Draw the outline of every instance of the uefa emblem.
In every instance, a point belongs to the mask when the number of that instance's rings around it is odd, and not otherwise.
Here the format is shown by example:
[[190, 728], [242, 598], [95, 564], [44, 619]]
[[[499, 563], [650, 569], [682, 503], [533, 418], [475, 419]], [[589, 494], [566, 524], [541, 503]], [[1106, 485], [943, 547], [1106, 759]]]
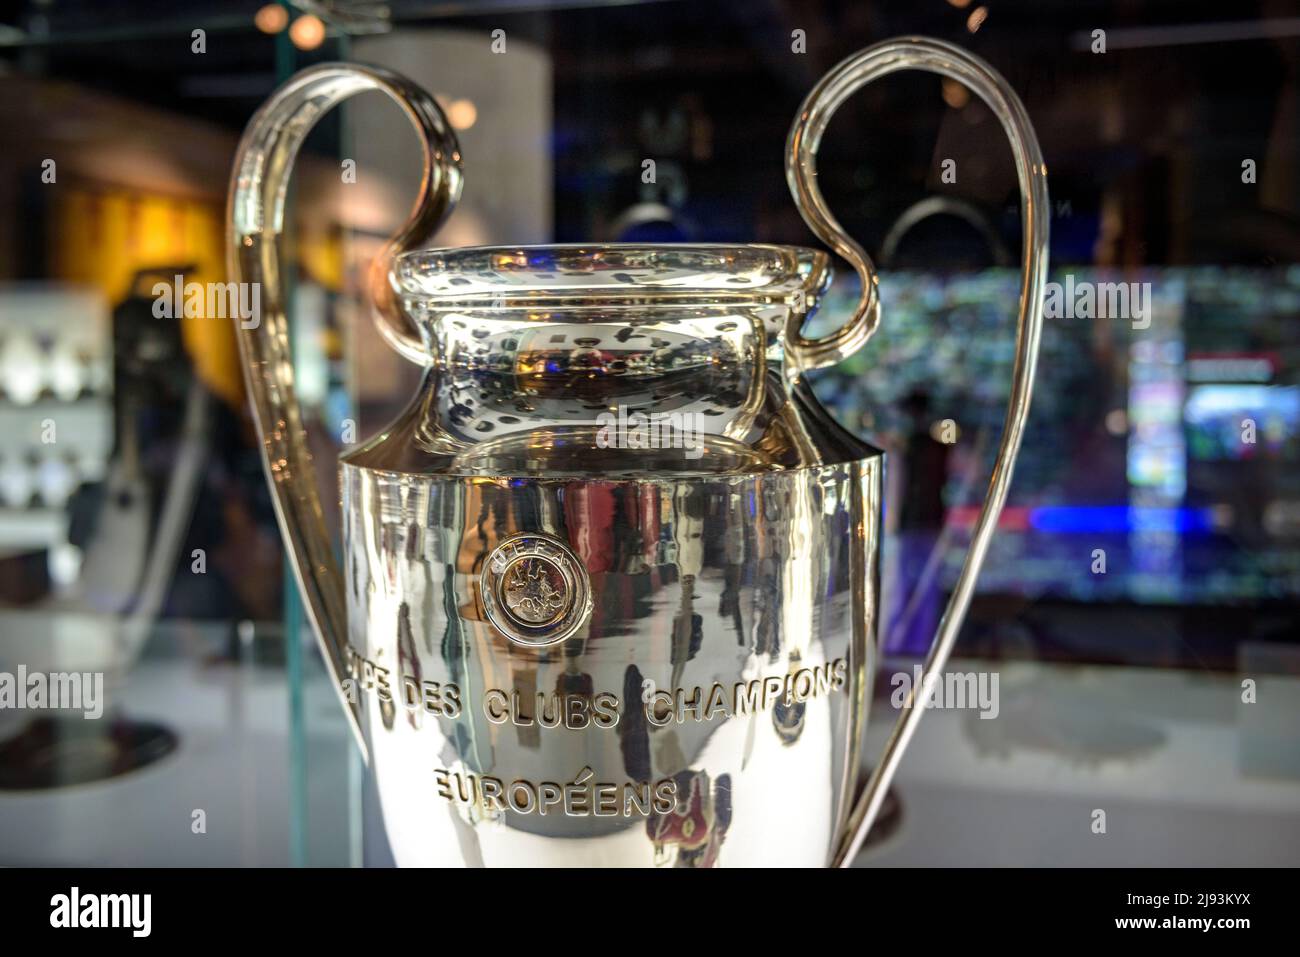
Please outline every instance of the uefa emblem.
[[536, 534], [517, 535], [500, 544], [488, 557], [481, 576], [483, 602], [488, 619], [506, 637], [520, 644], [539, 646], [555, 644], [569, 637], [585, 624], [592, 607], [588, 578], [578, 558], [567, 545], [552, 537]]

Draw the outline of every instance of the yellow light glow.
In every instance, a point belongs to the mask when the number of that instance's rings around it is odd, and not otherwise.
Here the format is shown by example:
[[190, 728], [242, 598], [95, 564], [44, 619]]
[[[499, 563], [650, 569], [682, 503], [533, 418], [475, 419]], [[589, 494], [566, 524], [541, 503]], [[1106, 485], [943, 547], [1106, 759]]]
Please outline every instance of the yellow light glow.
[[467, 99], [458, 99], [450, 103], [446, 108], [447, 118], [455, 130], [466, 130], [472, 127], [477, 119], [477, 109], [473, 102]]
[[260, 8], [255, 15], [254, 20], [256, 27], [262, 32], [268, 34], [275, 34], [281, 32], [287, 26], [289, 17], [288, 12], [282, 5], [271, 3]]
[[290, 39], [294, 46], [304, 51], [315, 49], [323, 43], [326, 31], [323, 23], [318, 17], [309, 14], [300, 17], [293, 22], [289, 29]]

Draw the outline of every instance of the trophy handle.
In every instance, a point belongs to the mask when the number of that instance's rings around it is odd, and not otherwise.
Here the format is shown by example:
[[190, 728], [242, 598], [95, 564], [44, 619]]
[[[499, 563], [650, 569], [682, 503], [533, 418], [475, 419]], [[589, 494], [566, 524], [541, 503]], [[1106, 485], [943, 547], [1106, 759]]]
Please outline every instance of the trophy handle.
[[[877, 78], [900, 71], [917, 69], [937, 73], [965, 84], [983, 99], [1000, 121], [1011, 142], [1022, 197], [1023, 263], [1012, 386], [997, 460], [964, 564], [923, 666], [926, 677], [943, 671], [970, 602], [973, 588], [1005, 502], [1030, 405], [1042, 323], [1043, 293], [1048, 265], [1048, 197], [1045, 167], [1036, 137], [1022, 102], [1001, 76], [983, 60], [945, 41], [909, 36], [873, 45], [841, 62], [824, 77], [805, 99], [788, 137], [786, 159], [787, 180], [801, 214], [814, 233], [852, 264], [862, 280], [863, 293], [851, 319], [837, 331], [820, 339], [806, 340], [795, 326], [787, 329], [788, 351], [799, 370], [815, 369], [836, 363], [863, 346], [879, 322], [880, 308], [875, 267], [860, 245], [847, 235], [826, 205], [816, 180], [816, 153], [832, 114], [850, 95]], [[924, 690], [915, 687], [862, 794], [855, 800], [833, 853], [833, 866], [848, 866], [861, 847], [879, 811], [890, 782], [925, 710], [918, 699]]]
[[458, 200], [462, 183], [459, 148], [450, 126], [432, 97], [404, 78], [380, 68], [332, 62], [303, 70], [291, 78], [253, 115], [236, 152], [228, 203], [228, 268], [231, 280], [258, 289], [258, 298], [245, 300], [260, 303], [260, 315], [235, 320], [246, 381], [279, 525], [303, 599], [333, 682], [363, 756], [368, 755], [361, 729], [359, 696], [346, 694], [340, 682], [349, 675], [346, 603], [343, 579], [326, 526], [296, 394], [278, 249], [284, 225], [284, 206], [290, 174], [299, 148], [316, 121], [332, 107], [355, 93], [379, 89], [400, 105], [420, 137], [424, 156], [420, 190], [409, 220], [376, 257], [369, 279], [380, 332], [401, 354], [423, 364], [429, 362], [414, 324], [404, 315], [387, 275], [394, 256], [427, 240]]

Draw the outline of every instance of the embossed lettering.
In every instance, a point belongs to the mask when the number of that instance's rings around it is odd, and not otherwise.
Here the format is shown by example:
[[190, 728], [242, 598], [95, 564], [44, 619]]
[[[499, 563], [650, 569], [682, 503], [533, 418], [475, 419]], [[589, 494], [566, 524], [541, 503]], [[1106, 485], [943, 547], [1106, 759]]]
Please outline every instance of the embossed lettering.
[[711, 720], [717, 716], [730, 717], [730, 711], [727, 704], [726, 692], [722, 685], [714, 683], [709, 698], [704, 710], [704, 720]]
[[538, 708], [535, 716], [538, 725], [545, 728], [556, 728], [560, 723], [563, 716], [562, 709], [557, 703], [554, 696], [540, 694], [537, 696]]
[[516, 779], [510, 786], [509, 792], [510, 806], [515, 810], [521, 813], [531, 813], [537, 805], [537, 798], [533, 786], [528, 782]]
[[438, 795], [448, 800], [452, 800], [452, 793], [450, 789], [449, 772], [445, 769], [435, 769], [435, 779]]
[[484, 693], [484, 714], [492, 724], [504, 724], [509, 720], [510, 714], [505, 693], [499, 690], [491, 689]]
[[655, 786], [654, 809], [657, 813], [663, 814], [671, 812], [676, 809], [676, 793], [677, 783], [671, 779], [666, 779], [661, 781]]
[[702, 695], [701, 689], [696, 687], [688, 699], [685, 689], [678, 689], [675, 694], [676, 700], [676, 719], [678, 723], [684, 722], [688, 713], [698, 722], [702, 717], [700, 700]]
[[778, 700], [777, 696], [782, 694], [785, 684], [784, 679], [778, 676], [769, 676], [763, 680], [763, 705], [764, 709], [768, 709]]
[[645, 715], [648, 722], [653, 726], [662, 727], [670, 723], [673, 718], [673, 695], [668, 692], [658, 691], [653, 694], [645, 705]]
[[455, 719], [461, 714], [462, 706], [459, 685], [449, 683], [443, 686], [443, 714], [450, 719]]
[[506, 785], [498, 777], [480, 776], [468, 770], [434, 769], [437, 796], [458, 805], [480, 807], [492, 815], [509, 810], [521, 814], [537, 814], [541, 816], [557, 813], [572, 817], [613, 817], [618, 816], [645, 817], [653, 813], [666, 813], [676, 808], [677, 783], [672, 779], [662, 779], [654, 783], [629, 781], [622, 784], [594, 781], [594, 771], [586, 766], [572, 781], [562, 786], [553, 782], [536, 783], [519, 778]]
[[431, 681], [417, 682], [412, 676], [402, 676], [403, 701], [408, 710], [423, 710], [435, 716], [455, 717], [459, 710], [451, 704], [453, 693], [458, 700], [458, 689], [453, 685], [444, 685]]
[[477, 792], [476, 781], [473, 777], [458, 773], [453, 774], [457, 787], [457, 794], [461, 803], [474, 803], [477, 799]]
[[567, 816], [586, 816], [589, 808], [589, 790], [586, 783], [593, 775], [592, 768], [586, 767], [575, 778], [574, 782], [565, 786], [564, 791], [564, 809]]
[[[603, 729], [614, 728], [620, 719], [619, 699], [610, 692], [600, 692], [590, 697], [578, 694], [567, 695], [539, 693], [526, 699], [517, 690], [508, 694], [501, 689], [487, 689], [482, 698], [484, 716], [493, 724], [504, 724], [508, 722], [520, 727], [530, 727], [535, 724], [548, 729], [562, 727], [572, 730], [581, 730], [593, 725]], [[536, 705], [536, 710], [530, 713], [524, 708], [525, 700]]]
[[607, 692], [596, 693], [592, 700], [592, 706], [593, 720], [596, 725], [603, 728], [614, 728], [619, 722], [619, 702], [616, 696]]
[[612, 784], [597, 784], [594, 789], [596, 796], [594, 816], [618, 816], [617, 786]]
[[584, 698], [575, 695], [567, 697], [567, 702], [565, 723], [567, 728], [577, 730], [585, 728], [589, 722], [588, 709], [588, 703]]
[[557, 784], [550, 782], [543, 782], [537, 789], [539, 797], [539, 812], [543, 817], [548, 813], [548, 809], [562, 803], [563, 791]]
[[744, 715], [758, 712], [762, 708], [761, 693], [762, 686], [760, 681], [752, 681], [747, 683], [737, 683], [733, 688], [734, 710], [735, 715]]
[[633, 816], [633, 809], [635, 806], [635, 814], [646, 817], [650, 812], [650, 784], [630, 784], [624, 788], [623, 816]]
[[815, 669], [815, 693], [819, 695], [829, 693], [832, 689], [832, 682], [831, 675], [832, 665], [828, 664]]

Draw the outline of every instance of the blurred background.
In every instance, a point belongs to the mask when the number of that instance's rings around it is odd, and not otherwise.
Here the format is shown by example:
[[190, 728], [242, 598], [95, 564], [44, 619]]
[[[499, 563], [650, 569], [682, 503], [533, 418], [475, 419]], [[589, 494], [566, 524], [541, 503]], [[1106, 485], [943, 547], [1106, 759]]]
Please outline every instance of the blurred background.
[[[160, 314], [160, 298], [182, 304], [188, 284], [224, 281], [224, 202], [233, 151], [247, 118], [288, 75], [312, 63], [349, 58], [391, 67], [436, 94], [463, 144], [465, 193], [438, 246], [611, 240], [817, 243], [795, 212], [783, 175], [784, 138], [801, 100], [824, 71], [868, 43], [911, 32], [949, 39], [989, 60], [1020, 94], [1036, 127], [1050, 175], [1052, 281], [1073, 304], [1075, 289], [1122, 282], [1136, 297], [1122, 316], [1066, 306], [1047, 318], [1033, 411], [1010, 498], [952, 665], [1000, 673], [1000, 716], [938, 711], [926, 717], [862, 864], [1300, 864], [1300, 404], [1300, 13], [1292, 3], [791, 0], [258, 2], [19, 0], [0, 3], [0, 670], [104, 672], [104, 718], [0, 708], [0, 864], [386, 864], [388, 846], [287, 573], [244, 396], [232, 326], [203, 300]], [[877, 753], [894, 712], [887, 678], [924, 655], [980, 505], [1009, 392], [1021, 237], [1015, 169], [996, 118], [958, 83], [907, 73], [874, 84], [836, 114], [818, 163], [826, 200], [882, 267], [883, 327], [862, 354], [814, 378], [816, 393], [844, 424], [888, 451], [885, 652], [869, 749]], [[385, 98], [366, 94], [322, 120], [297, 164], [289, 242], [297, 379], [328, 491], [335, 454], [378, 430], [413, 394], [420, 373], [384, 346], [369, 321], [362, 283], [372, 255], [407, 214], [419, 169], [414, 133]], [[839, 278], [818, 321], [830, 328], [857, 300], [853, 276]], [[1089, 828], [1094, 809], [1108, 810], [1107, 834]]]

